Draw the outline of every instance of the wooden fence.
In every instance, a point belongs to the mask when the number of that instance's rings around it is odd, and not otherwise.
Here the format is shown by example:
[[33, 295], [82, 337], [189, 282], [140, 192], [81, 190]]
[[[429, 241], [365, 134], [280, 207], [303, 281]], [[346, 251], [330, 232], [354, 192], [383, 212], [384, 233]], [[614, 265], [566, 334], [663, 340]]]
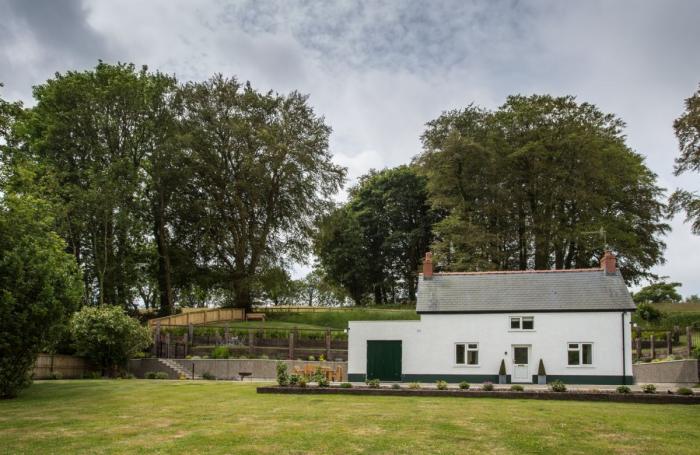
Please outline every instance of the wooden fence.
[[89, 363], [84, 358], [75, 356], [63, 355], [39, 354], [33, 373], [35, 379], [43, 379], [50, 378], [53, 373], [59, 373], [62, 377], [67, 379], [72, 378], [82, 378], [84, 374], [91, 370]]
[[[154, 331], [153, 355], [157, 357], [170, 358], [184, 358], [191, 355], [203, 356], [210, 355], [216, 346], [227, 346], [232, 355], [240, 356], [244, 355], [253, 358], [263, 356], [279, 359], [305, 359], [311, 356], [318, 358], [322, 355], [326, 360], [347, 361], [348, 343], [346, 339], [335, 339], [343, 336], [345, 331], [337, 329], [321, 329], [273, 328], [278, 332], [286, 332], [286, 337], [265, 337], [265, 329], [247, 329], [242, 337], [240, 329], [235, 330], [235, 335], [227, 326], [211, 328], [217, 333], [196, 334], [194, 326], [190, 325], [185, 333], [181, 335], [169, 332], [168, 327], [157, 325]], [[303, 337], [302, 332], [315, 332], [319, 335], [310, 339], [308, 335]]]
[[677, 326], [665, 329], [645, 329], [637, 327], [633, 330], [632, 339], [632, 343], [633, 355], [637, 361], [646, 361], [674, 355], [682, 357], [692, 357], [694, 349], [700, 346], [700, 329], [690, 326], [683, 328]]
[[196, 325], [207, 324], [225, 321], [244, 321], [246, 314], [244, 309], [240, 308], [212, 308], [214, 309], [204, 308], [206, 309], [189, 310], [179, 314], [151, 319], [147, 322], [151, 328], [159, 324], [165, 326], [186, 326], [192, 324]]
[[254, 308], [255, 312], [268, 313], [306, 313], [329, 312], [357, 311], [359, 309], [366, 311], [380, 311], [384, 312], [389, 311], [396, 311], [415, 310], [415, 306], [407, 306], [404, 308], [387, 308], [365, 307], [325, 307], [303, 306], [288, 305], [286, 306], [273, 306], [267, 307], [259, 306]]

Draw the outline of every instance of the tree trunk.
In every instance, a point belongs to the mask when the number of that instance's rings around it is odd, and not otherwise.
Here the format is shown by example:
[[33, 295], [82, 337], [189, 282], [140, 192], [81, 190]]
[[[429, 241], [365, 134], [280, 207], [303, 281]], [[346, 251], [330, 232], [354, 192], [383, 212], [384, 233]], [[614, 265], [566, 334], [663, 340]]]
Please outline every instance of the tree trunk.
[[234, 302], [234, 306], [237, 308], [243, 308], [248, 312], [252, 307], [252, 297], [250, 285], [250, 280], [248, 276], [239, 274], [235, 274], [233, 278]]
[[154, 210], [154, 233], [157, 245], [158, 259], [158, 266], [157, 277], [159, 292], [159, 298], [160, 304], [159, 313], [162, 315], [168, 315], [173, 314], [172, 279], [171, 264], [169, 254], [167, 234], [163, 210], [163, 197], [161, 192], [160, 197], [160, 203]]

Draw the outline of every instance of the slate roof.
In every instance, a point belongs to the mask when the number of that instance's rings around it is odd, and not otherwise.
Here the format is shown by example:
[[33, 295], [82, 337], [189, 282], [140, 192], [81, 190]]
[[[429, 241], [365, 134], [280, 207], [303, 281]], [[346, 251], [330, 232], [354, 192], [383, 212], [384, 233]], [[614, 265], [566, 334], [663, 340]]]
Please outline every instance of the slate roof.
[[580, 269], [578, 270], [454, 273], [435, 273], [431, 279], [424, 279], [421, 273], [417, 294], [417, 313], [463, 313], [562, 311], [630, 311], [636, 308], [629, 292], [619, 272], [607, 273], [602, 269]]

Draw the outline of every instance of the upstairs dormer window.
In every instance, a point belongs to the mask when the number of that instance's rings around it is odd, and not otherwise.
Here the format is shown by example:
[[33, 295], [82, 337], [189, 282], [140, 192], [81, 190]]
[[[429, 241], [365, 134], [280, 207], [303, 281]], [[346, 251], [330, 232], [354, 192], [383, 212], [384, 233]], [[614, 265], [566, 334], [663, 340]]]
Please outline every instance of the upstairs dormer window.
[[534, 330], [534, 317], [530, 316], [510, 316], [510, 329], [513, 330], [522, 330], [520, 331]]

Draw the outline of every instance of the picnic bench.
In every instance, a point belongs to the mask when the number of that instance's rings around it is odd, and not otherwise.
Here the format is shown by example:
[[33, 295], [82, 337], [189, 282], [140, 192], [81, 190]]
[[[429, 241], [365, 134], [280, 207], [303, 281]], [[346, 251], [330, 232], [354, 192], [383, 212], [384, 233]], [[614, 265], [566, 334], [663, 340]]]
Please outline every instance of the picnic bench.
[[263, 313], [246, 313], [246, 320], [249, 321], [265, 321], [265, 314]]

